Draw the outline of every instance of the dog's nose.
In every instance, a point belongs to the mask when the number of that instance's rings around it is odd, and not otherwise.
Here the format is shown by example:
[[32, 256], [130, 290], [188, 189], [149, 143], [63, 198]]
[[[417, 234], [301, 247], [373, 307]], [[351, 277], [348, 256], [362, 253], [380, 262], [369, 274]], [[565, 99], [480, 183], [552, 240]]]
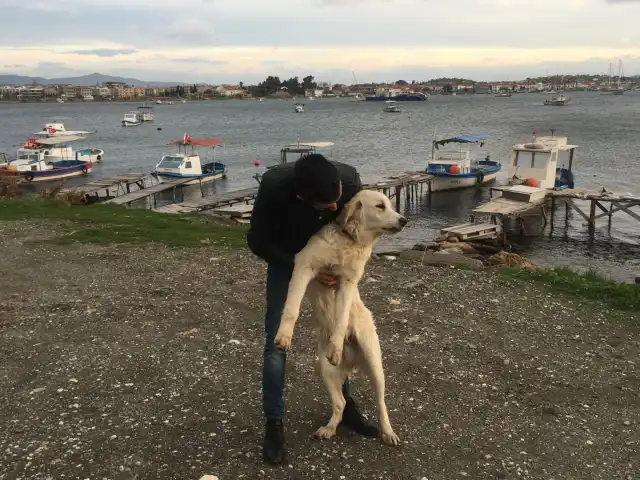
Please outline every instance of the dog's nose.
[[404, 217], [400, 217], [399, 222], [400, 226], [403, 227], [408, 223], [407, 219]]

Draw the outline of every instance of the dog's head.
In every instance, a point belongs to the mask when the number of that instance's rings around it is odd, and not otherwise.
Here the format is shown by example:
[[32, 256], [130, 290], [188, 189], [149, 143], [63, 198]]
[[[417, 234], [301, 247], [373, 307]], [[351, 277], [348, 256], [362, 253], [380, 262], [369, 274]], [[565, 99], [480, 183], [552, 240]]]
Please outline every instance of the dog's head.
[[399, 233], [407, 223], [407, 219], [395, 211], [388, 197], [380, 192], [369, 190], [362, 190], [350, 200], [338, 217], [337, 222], [356, 242], [365, 244], [374, 242], [379, 236], [385, 233]]

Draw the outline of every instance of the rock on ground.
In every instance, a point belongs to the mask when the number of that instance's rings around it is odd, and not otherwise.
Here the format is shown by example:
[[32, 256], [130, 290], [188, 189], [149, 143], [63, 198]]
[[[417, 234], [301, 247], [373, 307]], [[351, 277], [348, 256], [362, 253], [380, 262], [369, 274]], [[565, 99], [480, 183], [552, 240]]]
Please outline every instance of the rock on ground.
[[[222, 252], [209, 246], [186, 250], [150, 245], [140, 247], [83, 245], [58, 247], [35, 245], [31, 241], [50, 235], [55, 225], [39, 222], [5, 222], [0, 225], [0, 479], [197, 479], [211, 473], [221, 479], [473, 479], [637, 479], [638, 469], [640, 401], [638, 320], [590, 302], [558, 297], [533, 284], [508, 283], [493, 272], [433, 268], [402, 260], [371, 262], [362, 286], [362, 297], [375, 315], [384, 357], [390, 418], [403, 443], [397, 449], [342, 431], [331, 441], [315, 441], [310, 436], [331, 415], [328, 398], [313, 370], [315, 351], [311, 319], [305, 314], [298, 325], [288, 365], [286, 423], [290, 462], [281, 468], [266, 467], [261, 460], [262, 427], [260, 372], [262, 358], [265, 266], [245, 251]], [[376, 412], [369, 385], [358, 376], [353, 386], [365, 412]]]

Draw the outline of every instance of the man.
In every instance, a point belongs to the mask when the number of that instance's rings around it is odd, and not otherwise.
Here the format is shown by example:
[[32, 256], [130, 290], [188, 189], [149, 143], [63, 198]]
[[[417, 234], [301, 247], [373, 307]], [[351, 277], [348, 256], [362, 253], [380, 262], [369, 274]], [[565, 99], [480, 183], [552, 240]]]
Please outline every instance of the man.
[[[280, 165], [270, 169], [263, 175], [252, 213], [250, 229], [247, 235], [247, 242], [252, 251], [267, 262], [267, 309], [265, 317], [265, 336], [264, 359], [262, 375], [263, 408], [266, 419], [266, 429], [263, 447], [263, 457], [266, 462], [278, 465], [286, 460], [283, 421], [284, 413], [285, 353], [275, 346], [274, 341], [280, 322], [294, 265], [294, 257], [317, 231], [336, 218], [344, 206], [362, 187], [359, 175], [355, 168], [338, 162], [331, 162], [319, 154], [310, 154], [291, 164]], [[351, 396], [348, 381], [342, 386], [346, 404], [341, 425], [365, 436], [378, 436], [378, 428], [369, 424], [359, 412]], [[339, 280], [329, 271], [322, 271], [316, 279], [328, 286], [335, 286]]]

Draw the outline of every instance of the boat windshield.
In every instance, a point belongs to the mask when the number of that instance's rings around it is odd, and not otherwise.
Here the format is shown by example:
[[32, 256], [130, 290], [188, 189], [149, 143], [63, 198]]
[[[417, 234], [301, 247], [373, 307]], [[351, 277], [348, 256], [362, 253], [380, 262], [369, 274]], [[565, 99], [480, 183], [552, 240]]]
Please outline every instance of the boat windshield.
[[30, 162], [38, 161], [39, 159], [39, 153], [37, 152], [31, 151], [19, 150], [17, 154], [17, 160], [29, 161]]
[[158, 168], [179, 168], [184, 159], [181, 157], [165, 156], [158, 165]]

